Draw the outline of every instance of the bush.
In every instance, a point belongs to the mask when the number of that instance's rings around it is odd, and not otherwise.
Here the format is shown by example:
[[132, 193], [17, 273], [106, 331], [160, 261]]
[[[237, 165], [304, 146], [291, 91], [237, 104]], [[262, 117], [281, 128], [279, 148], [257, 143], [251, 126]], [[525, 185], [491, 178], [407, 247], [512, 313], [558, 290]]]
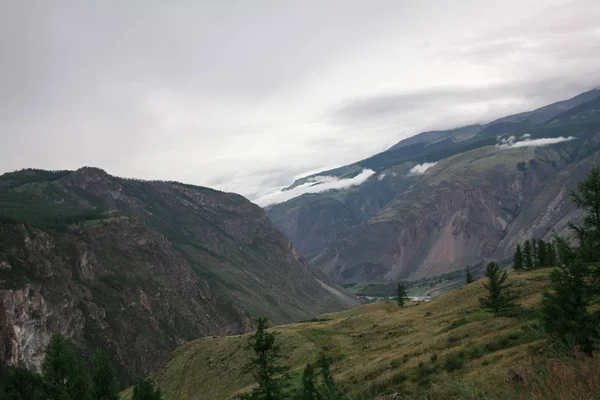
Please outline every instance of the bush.
[[448, 356], [445, 360], [443, 365], [443, 369], [449, 372], [453, 372], [461, 369], [465, 366], [466, 362], [466, 358], [464, 352], [457, 352], [459, 353], [454, 353]]

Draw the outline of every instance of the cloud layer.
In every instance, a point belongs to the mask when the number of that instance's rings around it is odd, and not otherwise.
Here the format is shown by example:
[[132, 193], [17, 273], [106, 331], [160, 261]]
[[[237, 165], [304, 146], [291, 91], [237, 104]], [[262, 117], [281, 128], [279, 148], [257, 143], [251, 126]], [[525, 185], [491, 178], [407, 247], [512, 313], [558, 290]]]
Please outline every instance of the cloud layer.
[[436, 162], [428, 162], [420, 164], [419, 164], [412, 167], [409, 172], [413, 174], [424, 174], [426, 170], [427, 170], [437, 164]]
[[255, 203], [261, 206], [266, 206], [287, 201], [306, 193], [319, 193], [331, 190], [338, 190], [360, 185], [376, 173], [369, 169], [365, 169], [353, 178], [341, 179], [331, 176], [318, 176], [311, 179], [310, 182], [297, 186], [290, 190], [283, 191], [279, 190], [275, 192], [256, 199]]
[[63, 0], [50, 2], [0, 1], [0, 124], [0, 172], [22, 168], [75, 169], [84, 165], [95, 165], [119, 176], [182, 181], [237, 192], [255, 200], [291, 183], [296, 175], [350, 163], [368, 157], [419, 131], [449, 128], [521, 112], [578, 94], [600, 83], [600, 29], [600, 3], [596, 0], [507, 0], [500, 2], [473, 0], [404, 2], [395, 0], [301, 1], [260, 1], [255, 3], [216, 1], [84, 1]]
[[519, 139], [514, 136], [509, 137], [500, 139], [500, 143], [496, 146], [503, 149], [519, 148], [522, 147], [533, 147], [549, 145], [555, 144], [575, 139], [575, 137], [563, 137], [547, 138], [529, 139], [530, 135], [526, 134]]

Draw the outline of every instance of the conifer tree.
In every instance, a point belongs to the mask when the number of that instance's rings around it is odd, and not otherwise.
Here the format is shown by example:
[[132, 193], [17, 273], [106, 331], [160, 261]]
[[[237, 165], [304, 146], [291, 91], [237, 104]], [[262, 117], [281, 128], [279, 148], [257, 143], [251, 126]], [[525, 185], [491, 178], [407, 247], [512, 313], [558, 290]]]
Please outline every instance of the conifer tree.
[[599, 339], [598, 322], [598, 315], [589, 311], [593, 300], [597, 293], [591, 285], [589, 280], [590, 270], [586, 262], [578, 258], [570, 266], [563, 266], [551, 272], [549, 278], [552, 291], [543, 292], [542, 304], [543, 320], [545, 331], [554, 339], [570, 349], [577, 347], [584, 353], [591, 355], [595, 348], [595, 342]]
[[280, 362], [283, 357], [281, 353], [280, 344], [276, 343], [276, 335], [267, 331], [269, 327], [268, 320], [261, 316], [257, 321], [257, 331], [250, 338], [246, 349], [253, 351], [253, 356], [250, 361], [244, 368], [244, 372], [251, 372], [258, 386], [248, 393], [241, 396], [242, 399], [255, 400], [279, 400], [283, 398], [283, 390], [287, 383], [289, 367], [280, 365]]
[[151, 380], [144, 378], [138, 378], [135, 384], [133, 389], [132, 400], [162, 400], [162, 396], [161, 392], [159, 388], [155, 388]]
[[523, 268], [523, 257], [520, 244], [517, 244], [516, 250], [514, 256], [514, 269], [517, 270], [522, 270]]
[[548, 243], [547, 249], [549, 266], [554, 267], [558, 265], [557, 261], [556, 250], [554, 242], [553, 241]]
[[494, 316], [498, 316], [514, 308], [516, 296], [512, 290], [512, 284], [506, 282], [507, 280], [507, 271], [501, 271], [499, 265], [491, 261], [486, 267], [485, 275], [489, 280], [483, 285], [489, 292], [488, 296], [479, 299], [481, 307], [494, 313]]
[[91, 391], [91, 383], [87, 368], [76, 355], [74, 350], [61, 335], [53, 335], [49, 344], [46, 350], [46, 355], [42, 365], [43, 379], [46, 384], [49, 400], [89, 400]]
[[575, 233], [580, 245], [580, 255], [584, 261], [588, 261], [595, 262], [600, 261], [600, 167], [597, 166], [592, 169], [587, 178], [579, 183], [576, 191], [571, 192], [571, 199], [578, 208], [583, 210], [585, 215], [582, 227], [572, 223], [568, 224]]
[[315, 369], [312, 364], [308, 363], [305, 368], [303, 373], [302, 382], [302, 389], [301, 396], [298, 398], [301, 400], [319, 400], [317, 388], [317, 384], [315, 374]]
[[541, 239], [539, 239], [538, 242], [537, 248], [538, 258], [537, 256], [538, 262], [538, 267], [546, 267], [548, 266], [548, 262], [546, 254], [546, 243]]
[[321, 352], [318, 360], [317, 364], [322, 381], [318, 391], [319, 395], [319, 400], [343, 400], [343, 395], [341, 391], [337, 386], [334, 381], [333, 377], [330, 370], [333, 360], [329, 357], [323, 352]]
[[579, 248], [572, 248], [567, 241], [555, 235], [555, 241], [559, 267], [550, 274], [550, 290], [543, 293], [542, 309], [544, 326], [549, 335], [556, 341], [568, 347], [577, 347], [587, 354], [591, 355], [600, 339], [600, 311], [593, 308], [594, 301], [600, 293], [598, 258], [600, 254], [600, 187], [600, 168], [594, 167], [586, 179], [578, 184], [577, 191], [571, 194], [571, 198], [577, 207], [584, 211], [584, 221], [582, 226], [570, 225], [579, 241]]
[[396, 300], [398, 304], [400, 307], [404, 307], [405, 303], [405, 299], [406, 300], [408, 296], [406, 287], [401, 283], [398, 283], [396, 293]]
[[94, 354], [92, 360], [92, 375], [93, 391], [92, 396], [93, 400], [119, 400], [119, 385], [117, 380], [115, 371], [110, 362], [106, 354], [102, 349], [98, 348]]
[[467, 265], [466, 272], [466, 284], [470, 284], [470, 283], [474, 282], [473, 276], [472, 275], [471, 270], [469, 265]]
[[526, 240], [524, 244], [523, 251], [523, 265], [524, 269], [529, 270], [534, 268], [533, 259], [532, 248], [530, 240]]
[[38, 373], [20, 368], [10, 367], [5, 369], [0, 366], [0, 400], [47, 400], [45, 385], [41, 377]]
[[532, 252], [532, 268], [539, 268], [538, 249], [538, 243], [537, 239], [533, 238], [531, 242]]

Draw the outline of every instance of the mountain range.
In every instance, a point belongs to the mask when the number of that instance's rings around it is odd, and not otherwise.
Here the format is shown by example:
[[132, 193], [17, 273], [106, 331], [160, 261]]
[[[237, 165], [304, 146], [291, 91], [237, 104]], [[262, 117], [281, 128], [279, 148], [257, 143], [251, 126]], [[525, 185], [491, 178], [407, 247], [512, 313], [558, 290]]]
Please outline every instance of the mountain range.
[[508, 260], [514, 251], [516, 244], [530, 238], [549, 238], [554, 231], [567, 234], [566, 221], [579, 218], [569, 200], [569, 193], [594, 165], [600, 163], [600, 89], [594, 89], [569, 99], [531, 111], [505, 117], [486, 124], [472, 125], [449, 130], [425, 132], [401, 141], [386, 151], [352, 164], [299, 179], [284, 190], [291, 190], [305, 184], [319, 185], [319, 177], [351, 178], [366, 170], [375, 171], [364, 183], [344, 189], [305, 194], [282, 203], [265, 207], [273, 222], [315, 266], [337, 282], [346, 284], [422, 278], [439, 275], [491, 260]]
[[252, 319], [265, 315], [276, 323], [292, 322], [325, 312], [344, 309], [357, 304], [357, 300], [330, 286], [323, 274], [313, 269], [287, 239], [273, 227], [263, 210], [239, 195], [173, 182], [145, 181], [117, 178], [100, 169], [87, 167], [74, 171], [24, 170], [0, 175], [0, 363], [38, 369], [52, 333], [62, 333], [85, 355], [90, 356], [96, 346], [106, 349], [124, 384], [139, 375], [146, 375], [162, 364], [176, 346], [200, 336], [238, 334], [252, 330]]

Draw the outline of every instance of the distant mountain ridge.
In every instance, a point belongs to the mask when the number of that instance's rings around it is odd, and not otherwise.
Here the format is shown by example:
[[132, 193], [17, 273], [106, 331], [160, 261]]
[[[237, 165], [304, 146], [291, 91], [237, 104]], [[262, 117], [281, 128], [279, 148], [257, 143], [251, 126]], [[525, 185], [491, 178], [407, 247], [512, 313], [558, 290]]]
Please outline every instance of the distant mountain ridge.
[[101, 169], [85, 167], [76, 171], [26, 170], [0, 175], [0, 362], [38, 368], [51, 332], [60, 332], [72, 340], [87, 356], [98, 345], [106, 349], [124, 381], [147, 374], [163, 363], [175, 346], [200, 336], [243, 333], [251, 329], [251, 318], [264, 315], [277, 323], [290, 322], [357, 304], [357, 300], [328, 285], [323, 274], [312, 269], [290, 242], [272, 226], [262, 209], [239, 195], [173, 182], [151, 182], [113, 177]]
[[[266, 208], [273, 222], [313, 263], [339, 283], [356, 283], [424, 277], [446, 273], [491, 259], [502, 260], [510, 255], [518, 241], [533, 237], [548, 237], [552, 229], [565, 233], [566, 218], [578, 218], [568, 201], [569, 192], [594, 164], [600, 163], [600, 90], [594, 89], [569, 99], [528, 112], [497, 119], [488, 124], [474, 125], [443, 131], [425, 132], [402, 141], [383, 152], [353, 164], [317, 174], [350, 177], [364, 167], [378, 172], [361, 185], [343, 190], [304, 195]], [[545, 139], [575, 138], [552, 145], [523, 147], [499, 146], [501, 140], [512, 138], [512, 142]], [[412, 167], [425, 163], [438, 163], [423, 174], [410, 172]], [[300, 185], [306, 177], [293, 183]]]

